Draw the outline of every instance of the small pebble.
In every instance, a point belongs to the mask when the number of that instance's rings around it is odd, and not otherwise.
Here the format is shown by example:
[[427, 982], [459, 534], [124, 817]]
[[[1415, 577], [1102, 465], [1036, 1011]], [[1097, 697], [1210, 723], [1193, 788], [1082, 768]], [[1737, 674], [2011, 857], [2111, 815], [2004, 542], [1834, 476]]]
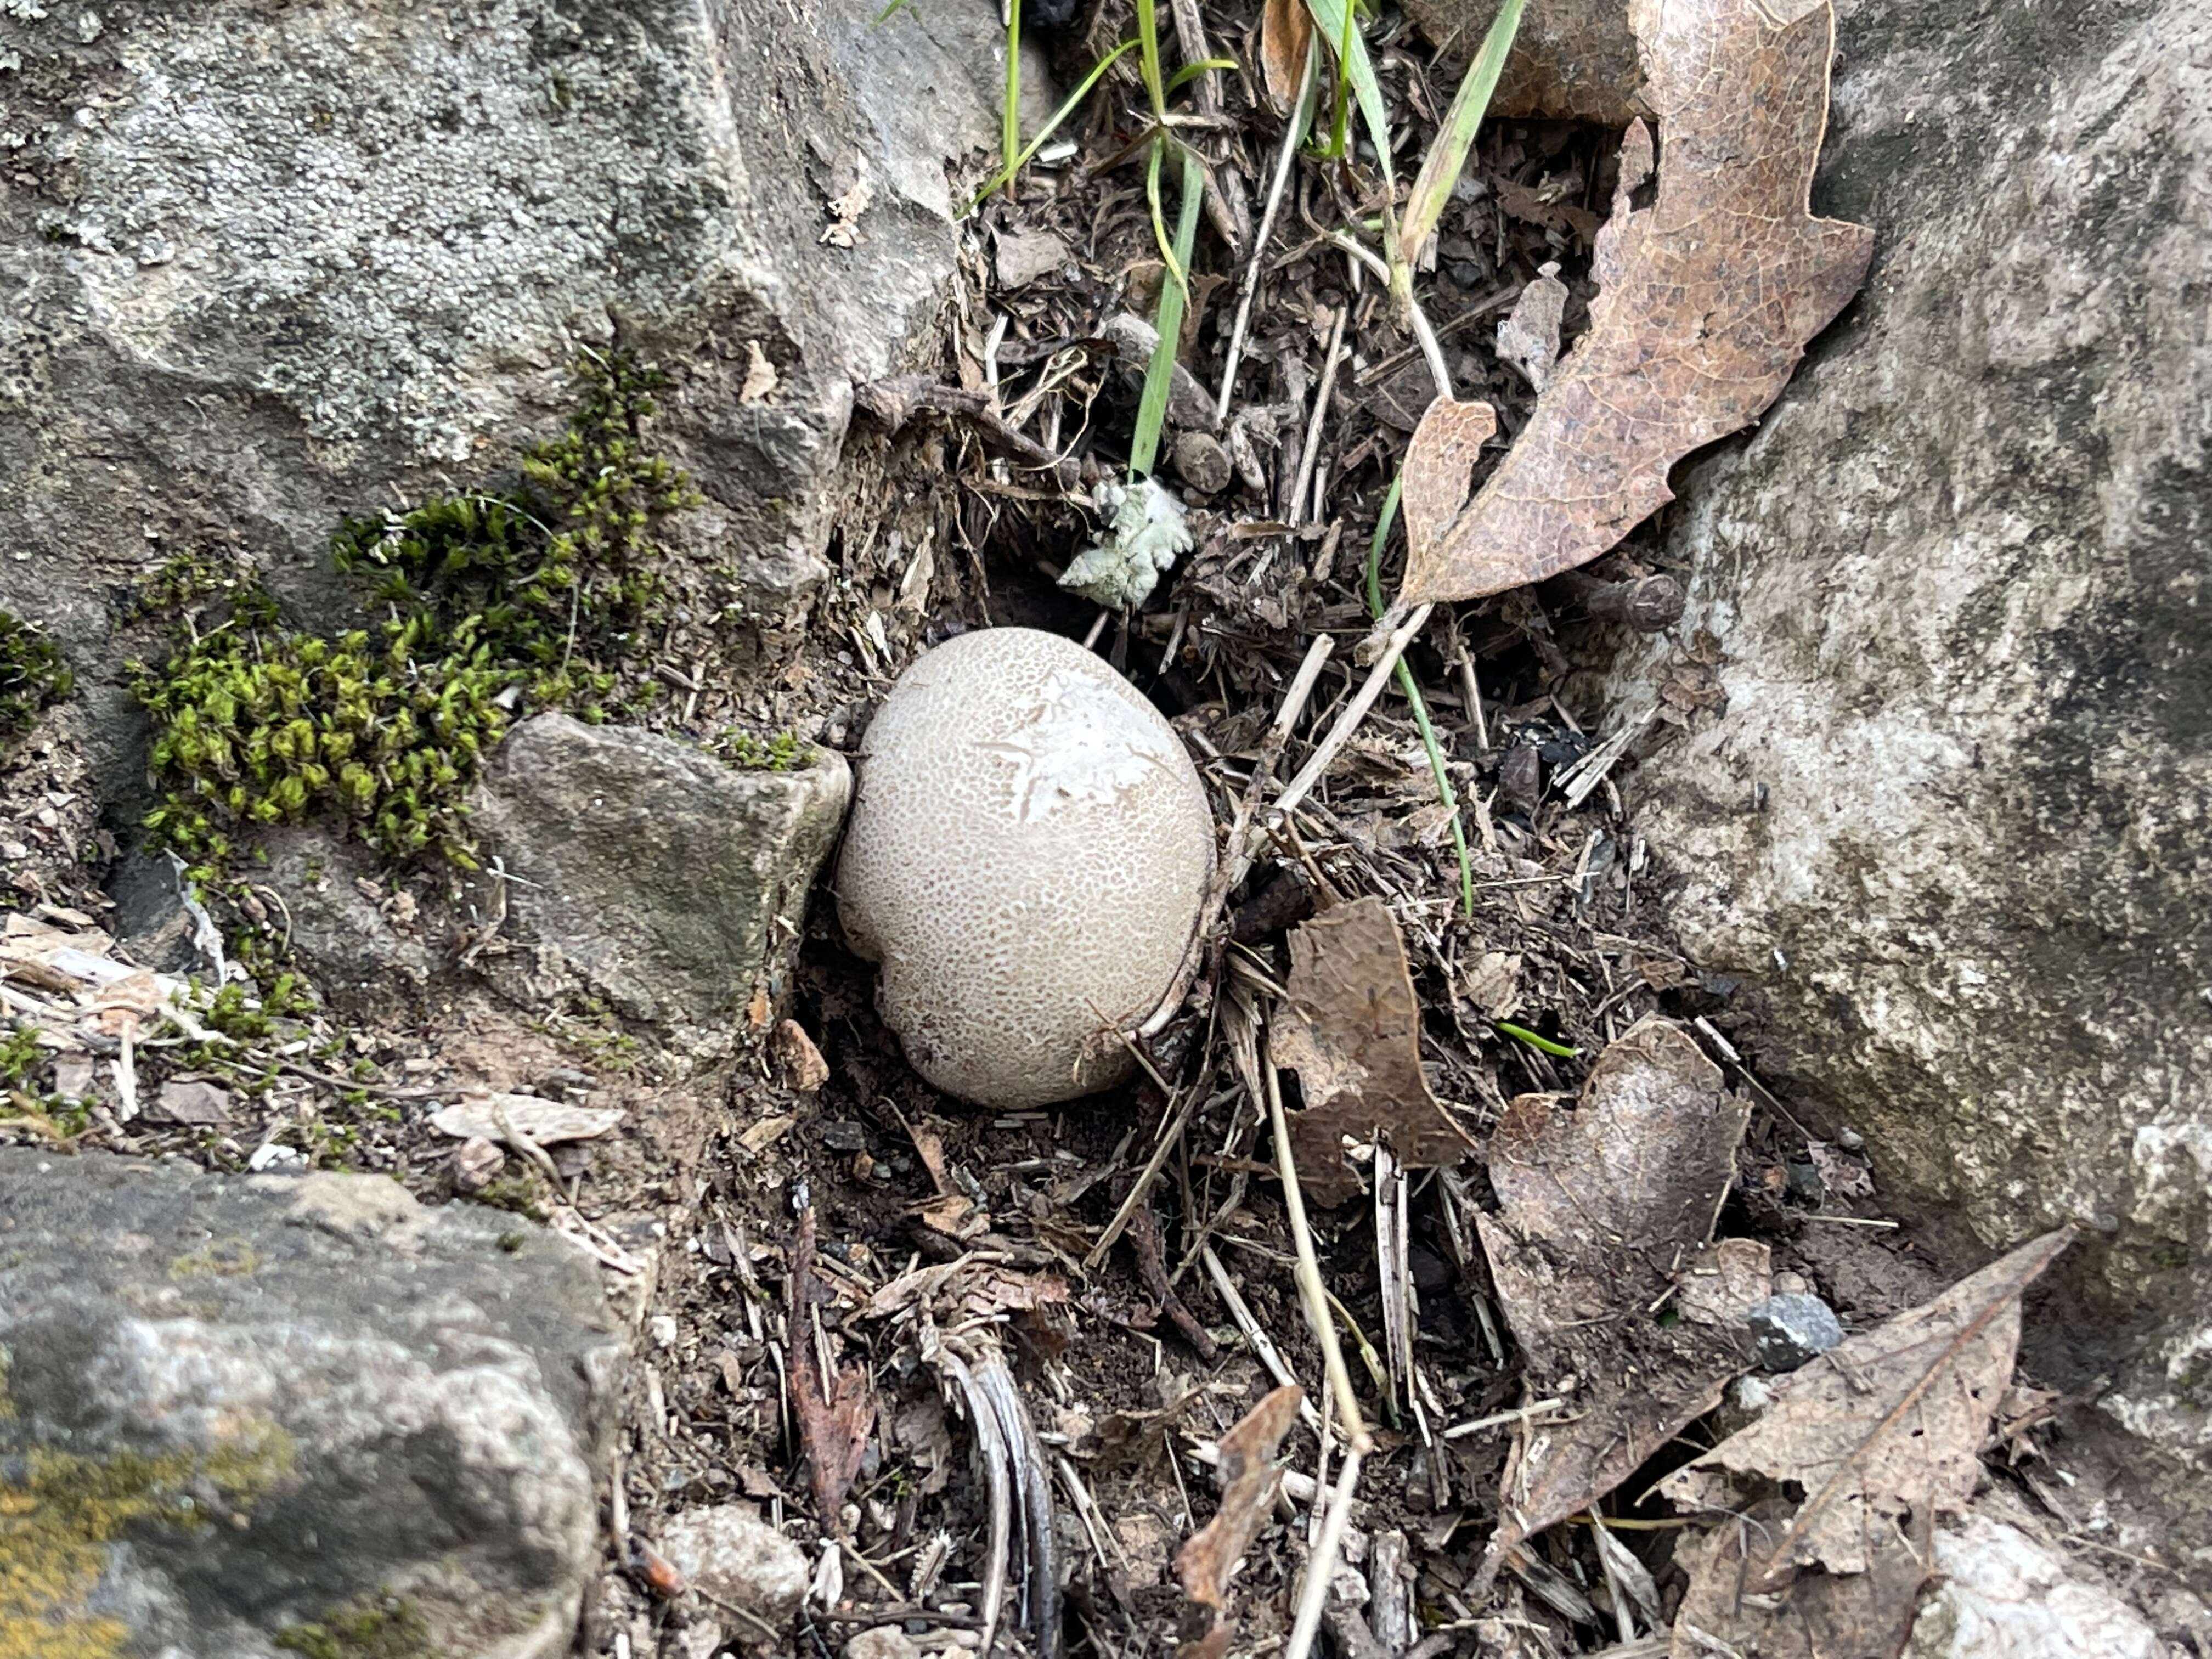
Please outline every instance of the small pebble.
[[1228, 488], [1231, 476], [1231, 462], [1221, 442], [1204, 432], [1187, 431], [1177, 435], [1171, 457], [1177, 476], [1194, 490], [1211, 495]]
[[1845, 1333], [1836, 1315], [1820, 1297], [1802, 1292], [1772, 1296], [1748, 1309], [1744, 1319], [1753, 1338], [1759, 1363], [1766, 1371], [1777, 1373], [1794, 1370], [1844, 1340]]
[[1865, 1144], [1863, 1136], [1854, 1128], [1845, 1126], [1838, 1129], [1835, 1137], [1837, 1144], [1847, 1152], [1858, 1152], [1863, 1150]]

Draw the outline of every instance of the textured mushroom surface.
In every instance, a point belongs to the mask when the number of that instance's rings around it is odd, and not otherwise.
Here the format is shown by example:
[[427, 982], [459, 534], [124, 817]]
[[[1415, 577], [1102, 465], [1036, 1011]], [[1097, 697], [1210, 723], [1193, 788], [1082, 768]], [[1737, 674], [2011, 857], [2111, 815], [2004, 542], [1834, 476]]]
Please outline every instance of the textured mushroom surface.
[[1107, 1087], [1127, 1075], [1133, 1062], [1113, 1031], [1148, 1012], [1169, 988], [1193, 931], [1215, 850], [1211, 814], [1195, 771], [1176, 733], [1147, 700], [1101, 659], [1069, 640], [1041, 631], [1008, 627], [960, 635], [923, 655], [898, 679], [862, 744], [857, 794], [836, 879], [841, 921], [854, 949], [880, 963], [877, 1002], [916, 1070], [940, 1090], [1001, 1109], [1053, 1103]]

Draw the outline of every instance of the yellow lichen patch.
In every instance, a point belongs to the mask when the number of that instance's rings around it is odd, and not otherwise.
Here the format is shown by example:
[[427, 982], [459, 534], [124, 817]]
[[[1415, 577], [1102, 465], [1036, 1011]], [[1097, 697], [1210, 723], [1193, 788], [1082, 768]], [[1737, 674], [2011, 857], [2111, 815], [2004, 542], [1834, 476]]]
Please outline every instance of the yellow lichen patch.
[[212, 1241], [173, 1259], [168, 1265], [168, 1274], [173, 1280], [210, 1275], [235, 1276], [252, 1273], [259, 1265], [258, 1255], [243, 1238]]
[[[93, 1613], [88, 1602], [106, 1564], [107, 1544], [133, 1526], [200, 1528], [213, 1519], [208, 1492], [232, 1509], [248, 1509], [294, 1466], [291, 1437], [273, 1424], [256, 1424], [233, 1439], [201, 1454], [175, 1453], [154, 1457], [125, 1451], [94, 1459], [33, 1448], [21, 1456], [17, 1473], [0, 1478], [0, 1659], [109, 1659], [122, 1653], [129, 1632], [121, 1620]], [[0, 1470], [16, 1461], [0, 1455]]]

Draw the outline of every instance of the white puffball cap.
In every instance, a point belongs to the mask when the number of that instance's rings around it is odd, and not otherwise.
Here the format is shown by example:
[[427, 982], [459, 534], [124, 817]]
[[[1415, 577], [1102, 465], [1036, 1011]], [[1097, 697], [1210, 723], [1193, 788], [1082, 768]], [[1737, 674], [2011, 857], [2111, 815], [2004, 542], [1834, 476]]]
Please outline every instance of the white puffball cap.
[[899, 678], [866, 732], [836, 884], [840, 920], [854, 949], [879, 963], [878, 1006], [916, 1070], [938, 1089], [1002, 1109], [1054, 1103], [1108, 1087], [1128, 1075], [1133, 1061], [1113, 1032], [1147, 1016], [1170, 988], [1193, 933], [1213, 862], [1214, 829], [1202, 785], [1178, 735], [1156, 708], [1103, 659], [1070, 640], [1039, 630], [1005, 627], [962, 635], [923, 654]]

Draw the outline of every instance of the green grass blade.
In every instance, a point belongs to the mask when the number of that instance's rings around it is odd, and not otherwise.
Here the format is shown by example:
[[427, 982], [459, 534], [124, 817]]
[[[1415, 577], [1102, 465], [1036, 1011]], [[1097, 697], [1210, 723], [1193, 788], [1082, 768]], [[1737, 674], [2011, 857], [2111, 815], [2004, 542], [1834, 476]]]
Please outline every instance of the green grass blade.
[[1227, 58], [1212, 58], [1186, 65], [1169, 77], [1165, 83], [1165, 89], [1171, 93], [1200, 75], [1209, 71], [1235, 70], [1237, 66], [1237, 60]]
[[870, 25], [872, 28], [879, 27], [910, 3], [912, 0], [890, 0], [890, 3], [886, 4], [876, 15]]
[[1001, 113], [1001, 158], [1010, 191], [1020, 165], [1019, 123], [1021, 0], [1008, 0], [1006, 33], [1006, 64]]
[[[1441, 801], [1450, 815], [1449, 826], [1460, 872], [1462, 897], [1465, 914], [1471, 919], [1474, 913], [1471, 859], [1465, 836], [1459, 801], [1449, 781], [1444, 757], [1424, 699], [1407, 665], [1401, 658], [1397, 665], [1395, 678], [1412, 712], [1429, 761]], [[1393, 479], [1371, 539], [1366, 568], [1366, 596], [1370, 615], [1379, 619], [1385, 611], [1379, 571], [1381, 556], [1400, 504], [1402, 478]]]
[[[1177, 355], [1179, 336], [1187, 301], [1187, 289], [1180, 272], [1187, 271], [1194, 246], [1204, 185], [1204, 165], [1195, 152], [1178, 145], [1182, 161], [1179, 212], [1172, 263], [1162, 285], [1157, 318], [1158, 340], [1147, 368], [1131, 444], [1130, 473], [1133, 479], [1150, 473], [1154, 465]], [[1155, 144], [1153, 161], [1155, 195], [1159, 156], [1168, 142], [1164, 138]]]
[[1386, 183], [1395, 186], [1387, 109], [1364, 42], [1351, 9], [1357, 0], [1304, 0], [1320, 33], [1340, 52], [1340, 76], [1348, 80], [1376, 151]]
[[1133, 40], [1122, 42], [1093, 67], [1082, 82], [1020, 152], [1012, 166], [1004, 167], [978, 191], [962, 210], [963, 218], [1009, 180], [1021, 166], [1025, 166], [1054, 131], [1079, 107], [1112, 64], [1139, 44]]
[[1179, 286], [1185, 282], [1185, 265], [1178, 257], [1166, 225], [1160, 192], [1162, 167], [1170, 141], [1163, 132], [1152, 143], [1148, 152], [1146, 188], [1151, 224], [1169, 279]]
[[1141, 58], [1142, 76], [1149, 96], [1154, 119], [1164, 124], [1167, 113], [1158, 35], [1157, 0], [1136, 0], [1135, 9], [1139, 40], [1143, 48]]
[[1524, 1042], [1543, 1053], [1557, 1057], [1575, 1058], [1580, 1051], [1577, 1048], [1559, 1043], [1519, 1025], [1504, 1021], [1493, 1022], [1493, 1028], [1501, 1034]]
[[1472, 61], [1427, 154], [1408, 197], [1397, 240], [1396, 263], [1409, 266], [1437, 224], [1463, 167], [1516, 36], [1525, 0], [1505, 0], [1489, 29], [1480, 51]]

